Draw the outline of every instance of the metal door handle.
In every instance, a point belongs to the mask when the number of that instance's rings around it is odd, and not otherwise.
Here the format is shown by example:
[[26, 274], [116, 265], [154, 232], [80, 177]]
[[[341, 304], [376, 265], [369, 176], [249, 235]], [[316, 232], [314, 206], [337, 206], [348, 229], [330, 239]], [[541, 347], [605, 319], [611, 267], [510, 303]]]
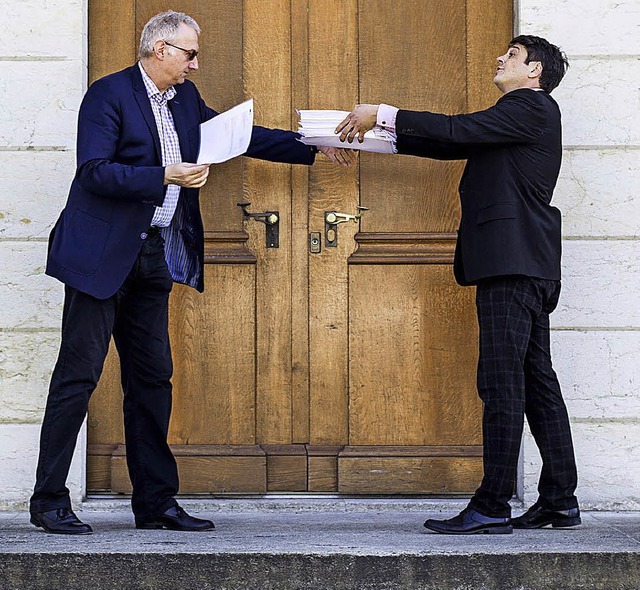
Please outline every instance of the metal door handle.
[[368, 207], [357, 206], [358, 212], [357, 214], [349, 214], [333, 211], [329, 211], [325, 212], [325, 247], [336, 247], [338, 238], [337, 231], [337, 224], [344, 223], [350, 221], [357, 222], [361, 217], [363, 212], [368, 210]]
[[242, 202], [236, 204], [242, 208], [244, 219], [252, 219], [264, 223], [266, 227], [266, 248], [279, 248], [279, 222], [280, 220], [278, 211], [268, 211], [260, 213], [250, 213], [247, 208], [252, 204], [249, 202]]

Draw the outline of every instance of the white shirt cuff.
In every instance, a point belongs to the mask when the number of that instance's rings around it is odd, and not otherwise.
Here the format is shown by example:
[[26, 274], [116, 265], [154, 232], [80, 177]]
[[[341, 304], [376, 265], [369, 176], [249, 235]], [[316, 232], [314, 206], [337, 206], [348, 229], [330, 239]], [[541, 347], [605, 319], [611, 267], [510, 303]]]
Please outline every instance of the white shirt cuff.
[[377, 118], [376, 124], [381, 127], [391, 131], [395, 131], [396, 119], [397, 114], [399, 110], [398, 108], [385, 104], [380, 104], [378, 109]]

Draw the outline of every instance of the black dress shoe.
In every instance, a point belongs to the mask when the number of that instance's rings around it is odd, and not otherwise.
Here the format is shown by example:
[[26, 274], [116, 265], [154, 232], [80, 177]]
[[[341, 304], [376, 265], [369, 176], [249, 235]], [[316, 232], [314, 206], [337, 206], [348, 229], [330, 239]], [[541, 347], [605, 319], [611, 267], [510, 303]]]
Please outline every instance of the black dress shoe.
[[89, 534], [93, 532], [92, 528], [88, 524], [82, 523], [70, 508], [60, 508], [49, 511], [31, 513], [30, 522], [38, 527], [43, 528], [46, 532], [54, 534]]
[[177, 505], [170, 508], [160, 515], [148, 521], [136, 521], [136, 528], [141, 529], [158, 529], [165, 528], [170, 530], [185, 531], [204, 531], [214, 529], [214, 523], [209, 520], [200, 519], [191, 516], [179, 506]]
[[469, 507], [468, 507], [457, 516], [447, 520], [438, 520], [428, 519], [424, 524], [425, 527], [438, 533], [447, 534], [512, 534], [512, 528], [510, 518], [500, 518], [487, 516]]
[[519, 529], [535, 529], [550, 526], [554, 528], [563, 528], [576, 526], [581, 524], [580, 511], [578, 507], [566, 510], [555, 510], [544, 507], [536, 503], [527, 512], [511, 521], [514, 528]]

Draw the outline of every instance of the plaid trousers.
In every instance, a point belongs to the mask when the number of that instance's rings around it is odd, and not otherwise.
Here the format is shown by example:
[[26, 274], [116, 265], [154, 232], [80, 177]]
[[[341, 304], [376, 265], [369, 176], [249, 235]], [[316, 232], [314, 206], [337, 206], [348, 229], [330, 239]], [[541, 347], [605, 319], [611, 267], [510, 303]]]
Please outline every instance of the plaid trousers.
[[483, 280], [477, 285], [476, 301], [480, 338], [480, 350], [477, 379], [478, 393], [483, 402], [483, 456], [484, 478], [469, 505], [488, 516], [510, 517], [509, 501], [513, 495], [525, 415], [542, 458], [542, 469], [538, 487], [539, 502], [547, 507], [559, 510], [570, 509], [578, 505], [574, 492], [577, 484], [577, 472], [568, 416], [556, 374], [551, 364], [549, 314], [556, 308], [560, 292], [560, 282], [524, 276], [503, 276]]

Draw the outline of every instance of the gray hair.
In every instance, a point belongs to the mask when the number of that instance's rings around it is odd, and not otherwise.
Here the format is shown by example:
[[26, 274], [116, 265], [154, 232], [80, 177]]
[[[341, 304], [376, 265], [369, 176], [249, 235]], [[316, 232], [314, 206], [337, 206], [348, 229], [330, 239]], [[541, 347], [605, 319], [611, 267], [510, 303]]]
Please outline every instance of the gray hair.
[[146, 24], [143, 29], [141, 36], [138, 54], [140, 58], [149, 57], [153, 52], [153, 47], [158, 40], [170, 40], [174, 39], [181, 24], [184, 24], [192, 28], [200, 35], [200, 28], [195, 20], [191, 17], [184, 13], [172, 11], [166, 11], [153, 16]]

